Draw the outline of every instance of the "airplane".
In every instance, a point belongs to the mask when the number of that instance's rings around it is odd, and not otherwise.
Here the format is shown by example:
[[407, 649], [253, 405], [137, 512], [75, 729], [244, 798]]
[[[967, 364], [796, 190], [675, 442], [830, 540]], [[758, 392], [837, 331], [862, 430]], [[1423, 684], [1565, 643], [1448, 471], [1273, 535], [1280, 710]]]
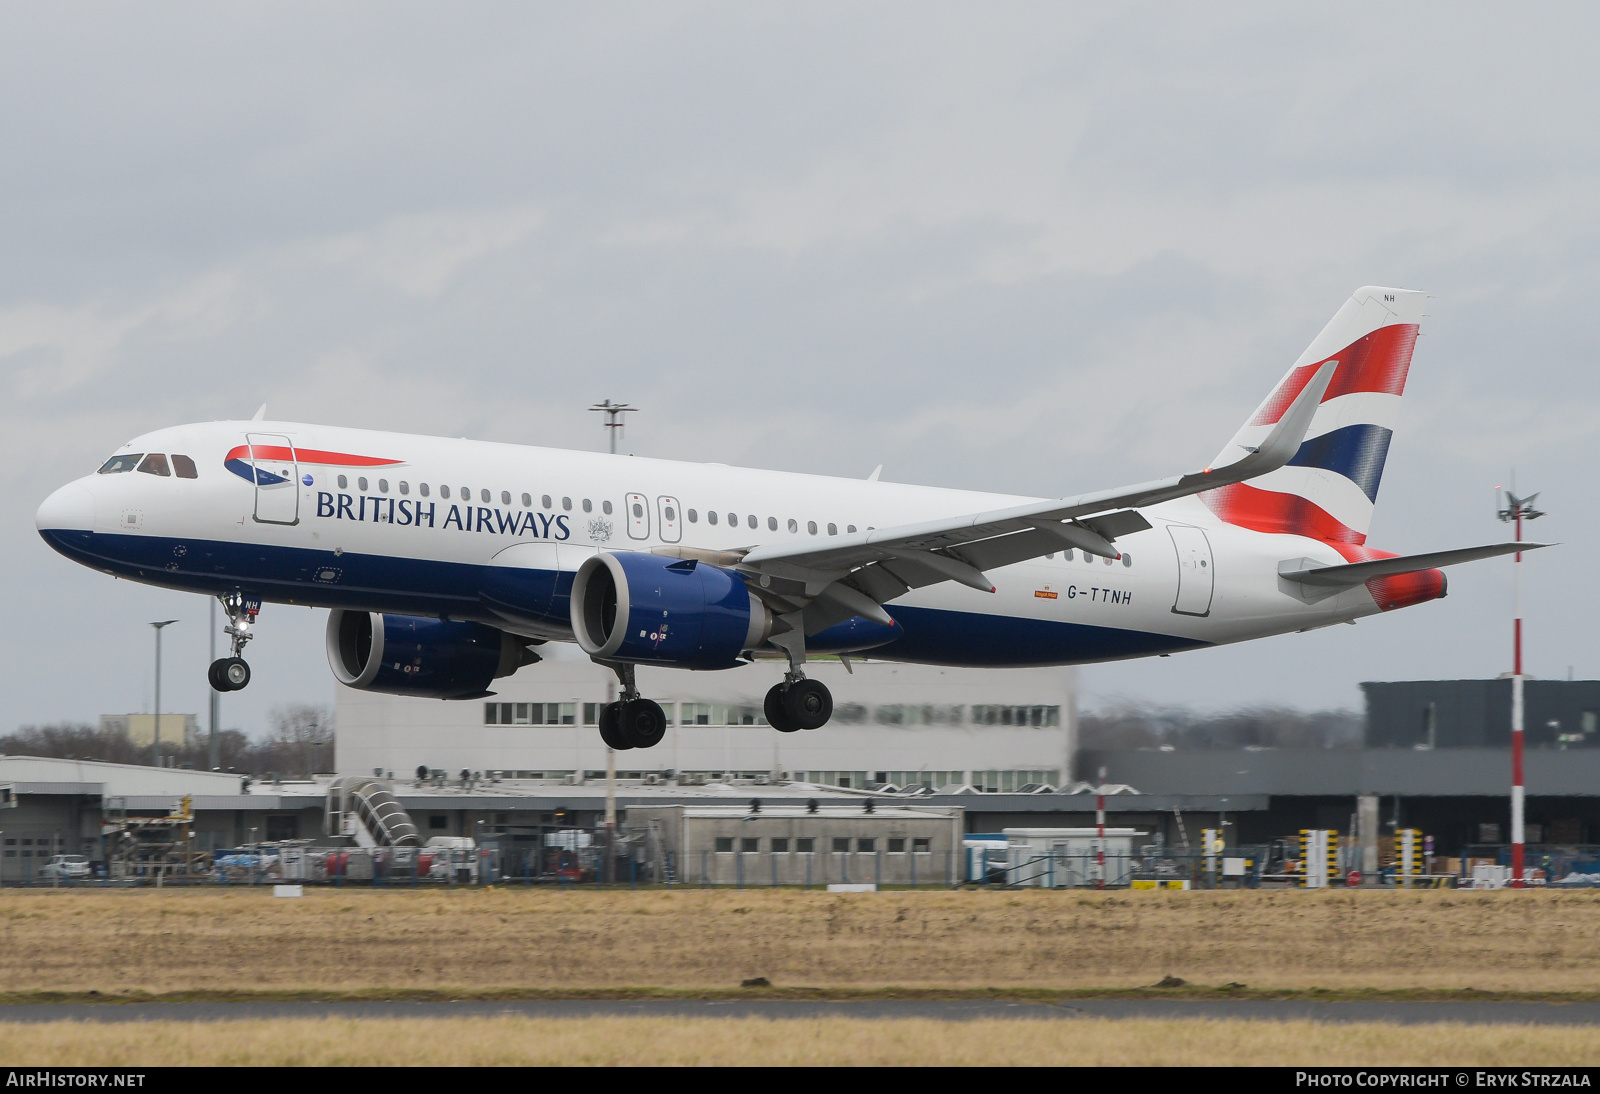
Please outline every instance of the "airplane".
[[1068, 665], [1173, 653], [1343, 623], [1444, 597], [1444, 566], [1545, 546], [1508, 542], [1400, 557], [1365, 542], [1422, 315], [1424, 292], [1366, 286], [1351, 296], [1208, 467], [1169, 478], [1051, 500], [824, 476], [267, 420], [227, 421], [162, 428], [129, 441], [93, 472], [54, 491], [36, 511], [39, 534], [61, 555], [117, 577], [218, 597], [227, 613], [232, 654], [211, 664], [209, 682], [219, 692], [245, 688], [252, 674], [242, 655], [264, 602], [329, 608], [325, 643], [335, 679], [352, 688], [457, 701], [491, 695], [491, 684], [540, 659], [536, 645], [572, 641], [619, 677], [621, 697], [601, 710], [598, 732], [612, 749], [649, 748], [665, 736], [666, 714], [636, 688], [636, 665], [715, 671], [764, 661], [783, 662], [783, 675], [765, 695], [765, 721], [782, 733], [826, 724], [834, 702], [824, 683], [805, 675], [808, 655], [964, 666]]

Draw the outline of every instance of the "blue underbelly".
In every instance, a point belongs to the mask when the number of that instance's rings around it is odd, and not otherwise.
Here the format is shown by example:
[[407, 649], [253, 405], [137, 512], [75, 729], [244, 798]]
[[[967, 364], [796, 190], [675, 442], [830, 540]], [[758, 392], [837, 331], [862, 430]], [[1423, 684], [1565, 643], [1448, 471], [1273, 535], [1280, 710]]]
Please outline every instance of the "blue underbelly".
[[[282, 547], [160, 537], [53, 530], [40, 533], [56, 551], [87, 566], [143, 582], [198, 593], [217, 594], [240, 591], [274, 602], [502, 623], [509, 616], [547, 623], [557, 630], [568, 628], [571, 573]], [[893, 641], [869, 650], [873, 658], [957, 666], [1009, 666], [1056, 665], [1121, 659], [1200, 648], [1208, 643], [1164, 634], [1072, 623], [889, 604], [889, 610], [905, 633]]]

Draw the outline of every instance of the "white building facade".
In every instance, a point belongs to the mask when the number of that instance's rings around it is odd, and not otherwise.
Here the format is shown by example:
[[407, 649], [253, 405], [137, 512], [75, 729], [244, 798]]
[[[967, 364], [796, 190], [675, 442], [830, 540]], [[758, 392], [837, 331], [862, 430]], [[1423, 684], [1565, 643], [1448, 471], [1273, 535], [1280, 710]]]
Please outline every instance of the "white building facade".
[[[966, 669], [874, 662], [809, 661], [806, 672], [828, 684], [836, 703], [832, 720], [821, 729], [784, 734], [765, 724], [761, 701], [782, 670], [770, 662], [718, 673], [639, 668], [640, 692], [662, 704], [670, 724], [665, 740], [653, 749], [618, 752], [615, 759], [621, 777], [677, 774], [713, 777], [775, 777], [855, 788], [877, 783], [1013, 792], [1031, 784], [1062, 785], [1068, 778], [1075, 744], [1074, 668]], [[616, 694], [616, 677], [566, 646], [540, 647], [546, 659], [496, 683], [492, 699], [449, 702], [338, 689], [336, 766], [340, 773], [411, 777], [420, 766], [454, 775], [463, 770], [521, 778], [586, 780], [604, 775], [607, 753], [595, 727], [599, 708]]]

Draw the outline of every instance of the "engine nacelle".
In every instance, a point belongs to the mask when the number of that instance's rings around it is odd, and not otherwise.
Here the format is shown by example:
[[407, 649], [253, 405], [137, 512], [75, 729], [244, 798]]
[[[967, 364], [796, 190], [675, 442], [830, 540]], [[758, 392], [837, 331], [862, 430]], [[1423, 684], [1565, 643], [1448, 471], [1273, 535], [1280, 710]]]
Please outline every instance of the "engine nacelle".
[[771, 633], [773, 616], [736, 573], [692, 559], [684, 560], [650, 554], [602, 552], [585, 560], [575, 577], [570, 600], [572, 629], [581, 648], [595, 658], [622, 662], [651, 663], [693, 669], [734, 668], [741, 652], [761, 645]]
[[338, 609], [331, 612], [326, 631], [326, 649], [332, 671], [341, 684], [359, 689], [394, 694], [445, 699], [471, 699], [485, 696], [491, 680], [512, 674], [521, 666], [540, 659], [521, 638], [480, 623]]

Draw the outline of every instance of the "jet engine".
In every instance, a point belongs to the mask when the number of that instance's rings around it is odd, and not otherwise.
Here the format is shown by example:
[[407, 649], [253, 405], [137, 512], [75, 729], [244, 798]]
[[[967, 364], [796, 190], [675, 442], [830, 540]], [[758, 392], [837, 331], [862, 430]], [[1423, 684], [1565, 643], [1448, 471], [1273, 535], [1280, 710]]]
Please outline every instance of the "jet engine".
[[774, 620], [768, 608], [750, 591], [739, 574], [705, 563], [634, 552], [602, 552], [585, 560], [575, 577], [570, 600], [572, 629], [582, 650], [600, 660], [656, 664], [692, 669], [734, 668], [741, 652], [761, 645], [772, 632]]
[[479, 623], [339, 609], [330, 612], [326, 633], [326, 651], [334, 675], [342, 684], [358, 689], [393, 694], [444, 699], [470, 699], [484, 696], [491, 681], [514, 673], [520, 666], [540, 660], [522, 638]]

